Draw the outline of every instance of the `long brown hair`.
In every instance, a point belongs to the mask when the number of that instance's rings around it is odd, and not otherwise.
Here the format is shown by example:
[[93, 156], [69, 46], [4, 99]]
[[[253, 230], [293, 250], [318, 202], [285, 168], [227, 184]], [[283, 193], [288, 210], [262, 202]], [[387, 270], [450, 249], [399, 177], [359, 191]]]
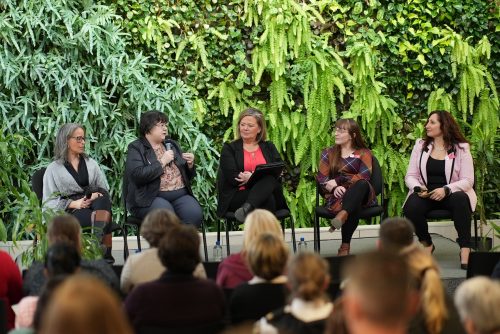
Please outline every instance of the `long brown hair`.
[[[424, 126], [428, 124], [430, 117], [434, 114], [436, 114], [439, 120], [440, 124], [440, 128], [443, 134], [443, 140], [447, 149], [452, 147], [457, 144], [464, 143], [468, 143], [461, 131], [457, 123], [453, 117], [448, 111], [442, 110], [435, 110], [430, 113]], [[423, 148], [427, 147], [434, 139], [426, 134], [424, 140]]]
[[[335, 128], [341, 128], [347, 130], [352, 139], [353, 148], [358, 149], [367, 148], [365, 143], [361, 134], [360, 128], [358, 124], [354, 119], [349, 118], [347, 119], [339, 119], [335, 124]], [[340, 167], [341, 155], [341, 149], [340, 145], [335, 144], [332, 151], [328, 156], [330, 168], [330, 172], [331, 176], [335, 175], [339, 171]]]

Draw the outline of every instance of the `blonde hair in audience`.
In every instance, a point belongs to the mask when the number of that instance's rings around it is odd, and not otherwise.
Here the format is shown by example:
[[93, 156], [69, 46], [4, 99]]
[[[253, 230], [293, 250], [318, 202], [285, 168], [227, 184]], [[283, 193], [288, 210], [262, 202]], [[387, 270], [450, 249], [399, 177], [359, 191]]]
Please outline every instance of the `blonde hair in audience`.
[[57, 242], [63, 242], [68, 243], [76, 248], [80, 255], [82, 250], [81, 239], [81, 227], [77, 219], [72, 215], [66, 214], [54, 216], [48, 224], [47, 230], [47, 234], [48, 242], [49, 246]]
[[262, 209], [256, 209], [249, 214], [246, 218], [244, 224], [243, 240], [242, 251], [245, 251], [249, 244], [258, 237], [261, 233], [270, 233], [280, 237], [283, 241], [283, 235], [280, 224], [274, 214], [266, 210]]
[[321, 298], [327, 299], [325, 292], [325, 290], [330, 280], [328, 263], [318, 255], [314, 253], [304, 252], [305, 253], [300, 253], [292, 257], [288, 265], [288, 281], [290, 285], [292, 297], [296, 297], [308, 301], [312, 301]]
[[56, 290], [47, 308], [42, 320], [40, 334], [86, 334], [90, 333], [109, 334], [131, 334], [133, 333], [117, 296], [106, 286], [99, 279], [83, 274], [79, 274], [70, 277], [61, 284]]
[[259, 236], [249, 244], [246, 250], [246, 259], [251, 271], [254, 275], [269, 281], [283, 274], [288, 258], [289, 250], [281, 238], [269, 233], [264, 233]]
[[425, 319], [426, 328], [429, 334], [433, 334], [440, 333], [443, 327], [444, 322], [448, 317], [448, 313], [445, 301], [445, 293], [441, 281], [439, 269], [435, 261], [431, 256], [420, 249], [414, 249], [406, 254], [407, 262], [409, 266], [411, 274], [419, 289], [420, 295], [420, 303]]

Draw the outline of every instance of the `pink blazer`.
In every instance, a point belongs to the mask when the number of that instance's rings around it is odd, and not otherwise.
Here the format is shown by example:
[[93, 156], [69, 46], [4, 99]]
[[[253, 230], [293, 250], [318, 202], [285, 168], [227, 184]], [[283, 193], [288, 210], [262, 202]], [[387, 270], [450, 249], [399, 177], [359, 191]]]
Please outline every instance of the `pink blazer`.
[[[469, 144], [465, 143], [455, 144], [455, 151], [448, 154], [445, 159], [445, 173], [447, 182], [451, 192], [462, 191], [468, 195], [469, 200], [472, 211], [474, 211], [477, 203], [477, 197], [473, 189], [474, 179], [474, 175], [473, 160], [469, 148]], [[424, 141], [423, 139], [418, 139], [412, 151], [408, 169], [405, 178], [405, 182], [409, 190], [407, 198], [413, 193], [413, 187], [427, 185], [427, 176], [426, 165], [433, 148], [433, 143], [429, 144], [426, 149], [422, 148]]]

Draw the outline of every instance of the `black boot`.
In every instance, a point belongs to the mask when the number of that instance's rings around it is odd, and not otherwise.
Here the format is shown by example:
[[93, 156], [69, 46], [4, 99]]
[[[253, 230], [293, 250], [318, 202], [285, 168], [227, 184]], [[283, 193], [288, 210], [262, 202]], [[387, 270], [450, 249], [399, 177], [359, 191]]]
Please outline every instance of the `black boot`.
[[245, 202], [242, 206], [235, 211], [235, 217], [239, 222], [244, 223], [245, 220], [247, 215], [253, 210], [253, 206], [249, 203]]

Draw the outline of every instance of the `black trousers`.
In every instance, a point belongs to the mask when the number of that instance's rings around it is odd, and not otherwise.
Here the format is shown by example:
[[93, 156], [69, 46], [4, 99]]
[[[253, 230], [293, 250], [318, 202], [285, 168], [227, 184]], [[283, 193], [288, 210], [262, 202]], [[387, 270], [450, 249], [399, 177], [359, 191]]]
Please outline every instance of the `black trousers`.
[[367, 203], [370, 191], [370, 186], [368, 181], [363, 180], [359, 180], [347, 189], [343, 197], [342, 202], [342, 209], [347, 211], [349, 215], [347, 220], [342, 226], [341, 232], [342, 238], [342, 243], [350, 243], [353, 235], [359, 223], [358, 213], [362, 208], [363, 205]]
[[242, 206], [246, 202], [250, 204], [255, 208], [261, 208], [272, 212], [276, 212], [276, 196], [280, 194], [275, 193], [281, 191], [278, 180], [272, 176], [268, 175], [263, 177], [258, 181], [249, 189], [239, 190], [232, 199], [228, 210], [233, 212]]
[[[108, 211], [111, 215], [112, 209], [112, 205], [111, 200], [109, 194], [105, 193], [104, 192], [103, 196], [96, 198], [91, 204], [89, 208], [79, 209], [75, 209], [69, 212], [71, 214], [77, 218], [81, 226], [84, 231], [89, 231], [91, 227], [92, 223], [91, 217], [93, 211], [99, 210], [103, 210]], [[106, 224], [104, 227], [103, 233], [106, 234], [111, 233], [111, 224]]]
[[462, 190], [451, 194], [441, 201], [437, 201], [426, 198], [421, 198], [415, 193], [411, 194], [407, 200], [403, 208], [404, 214], [414, 225], [416, 234], [420, 242], [428, 245], [432, 245], [432, 239], [428, 231], [428, 225], [426, 216], [429, 211], [441, 209], [451, 211], [454, 224], [458, 234], [458, 243], [461, 248], [466, 247], [471, 247], [471, 215], [472, 213], [468, 197]]

